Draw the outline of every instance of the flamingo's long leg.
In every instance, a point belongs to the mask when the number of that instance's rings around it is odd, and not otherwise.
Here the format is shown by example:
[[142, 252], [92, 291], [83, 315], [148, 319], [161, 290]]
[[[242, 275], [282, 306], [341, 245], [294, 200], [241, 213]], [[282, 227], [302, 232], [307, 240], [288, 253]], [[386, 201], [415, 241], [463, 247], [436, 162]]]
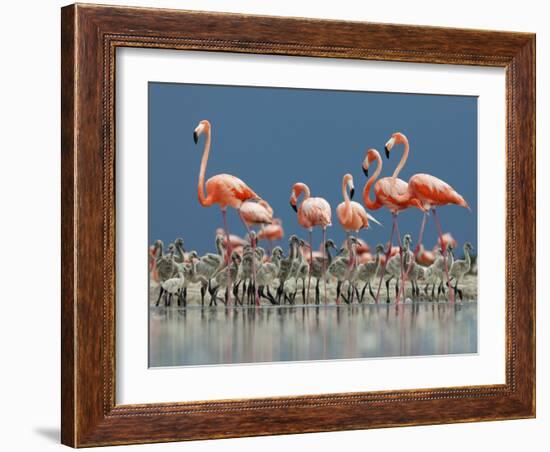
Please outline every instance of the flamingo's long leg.
[[[432, 210], [437, 229], [438, 229], [438, 233], [442, 248], [442, 252], [444, 259], [444, 269], [448, 287], [451, 287], [450, 282], [448, 265], [447, 252], [447, 246], [442, 237], [442, 230], [440, 222], [434, 207]], [[451, 303], [454, 303], [455, 299], [453, 290], [449, 290], [449, 299]]]
[[309, 300], [310, 287], [311, 279], [311, 270], [313, 266], [313, 253], [312, 248], [313, 250], [312, 237], [312, 229], [310, 228], [309, 232], [309, 236], [310, 256], [310, 261], [309, 265], [310, 265], [308, 273], [308, 284], [306, 296], [306, 300], [304, 300], [304, 303], [307, 304], [307, 300]]
[[407, 278], [410, 272], [418, 254], [420, 250], [420, 245], [423, 241], [423, 236], [425, 228], [427, 217], [427, 212], [424, 212], [422, 221], [416, 246], [414, 250], [413, 255], [403, 276], [402, 287], [404, 292], [404, 289]]
[[348, 251], [349, 255], [348, 266], [348, 272], [346, 276], [347, 277], [349, 276], [350, 270], [352, 266], [353, 262], [352, 261], [352, 247], [350, 239], [350, 232], [348, 231], [346, 231], [346, 244]]
[[[227, 208], [221, 208], [222, 212], [224, 227], [226, 235], [226, 249], [227, 277], [228, 287], [231, 287], [232, 283], [231, 278], [230, 268], [230, 264], [232, 249], [231, 245], [229, 232], [227, 218]], [[227, 301], [227, 305], [231, 305], [231, 290]]]
[[392, 214], [393, 223], [389, 242], [387, 252], [386, 250], [384, 264], [382, 265], [380, 279], [379, 277], [379, 282], [375, 299], [375, 303], [378, 304], [380, 291], [387, 264], [390, 256], [393, 243], [393, 238], [396, 228], [396, 215]]

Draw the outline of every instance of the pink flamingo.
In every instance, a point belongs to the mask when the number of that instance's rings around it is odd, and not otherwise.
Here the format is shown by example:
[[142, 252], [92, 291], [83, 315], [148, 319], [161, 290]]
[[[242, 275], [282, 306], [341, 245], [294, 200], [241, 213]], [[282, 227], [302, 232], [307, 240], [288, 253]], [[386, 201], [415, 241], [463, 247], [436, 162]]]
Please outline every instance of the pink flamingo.
[[[310, 189], [305, 183], [295, 183], [292, 188], [290, 203], [291, 206], [297, 214], [299, 224], [308, 230], [309, 234], [310, 254], [310, 262], [312, 262], [312, 235], [313, 227], [318, 226], [322, 228], [323, 234], [322, 243], [326, 243], [326, 228], [332, 225], [331, 220], [331, 209], [330, 205], [324, 198], [316, 197], [311, 197]], [[323, 249], [323, 275], [325, 296], [325, 305], [326, 303], [326, 281], [325, 254]], [[309, 272], [308, 281], [307, 298], [309, 301], [309, 294], [311, 279], [311, 272]], [[297, 199], [303, 193], [302, 203], [297, 207]]]
[[[356, 257], [349, 242], [350, 233], [353, 232], [357, 235], [361, 229], [368, 229], [370, 220], [378, 224], [380, 224], [374, 217], [367, 213], [364, 207], [358, 203], [350, 200], [354, 197], [354, 191], [353, 177], [350, 173], [343, 175], [342, 186], [342, 193], [344, 201], [337, 206], [336, 213], [339, 221], [346, 233], [347, 246], [350, 251], [349, 268], [354, 267]], [[349, 197], [348, 192], [347, 188], [349, 188]]]
[[[409, 144], [407, 138], [401, 133], [398, 132], [393, 134], [385, 146], [386, 154], [389, 158], [390, 152], [396, 144], [404, 144], [404, 152], [399, 164], [394, 172], [392, 177], [394, 190], [393, 195], [396, 200], [402, 202], [406, 202], [413, 199], [421, 203], [424, 213], [421, 225], [417, 244], [414, 251], [414, 255], [404, 276], [406, 278], [420, 249], [419, 246], [422, 243], [427, 214], [427, 212], [432, 210], [439, 237], [439, 241], [442, 245], [442, 251], [444, 256], [445, 272], [449, 289], [450, 284], [446, 258], [447, 252], [447, 242], [443, 238], [441, 226], [436, 210], [436, 207], [452, 204], [458, 205], [470, 210], [469, 206], [462, 196], [457, 192], [448, 184], [442, 180], [432, 175], [421, 173], [413, 175], [409, 180], [406, 191], [404, 192], [398, 188], [397, 176], [405, 164], [408, 157], [409, 149]], [[453, 291], [450, 291], [450, 301], [454, 303], [454, 296]], [[401, 286], [403, 288], [405, 280]]]
[[151, 278], [155, 283], [159, 283], [160, 280], [158, 271], [157, 262], [158, 256], [157, 254], [158, 250], [158, 246], [159, 245], [155, 244], [149, 248], [149, 268], [151, 276]]
[[[230, 234], [229, 239], [230, 245], [232, 249], [239, 247], [243, 247], [247, 245], [248, 241], [241, 237], [235, 234]], [[225, 230], [222, 228], [217, 228], [216, 231], [216, 235], [221, 235], [223, 236], [223, 240], [222, 245], [227, 248], [227, 239], [225, 235]]]
[[[231, 207], [235, 209], [239, 209], [244, 201], [251, 199], [259, 199], [260, 197], [240, 179], [232, 175], [226, 174], [220, 174], [213, 176], [204, 182], [206, 170], [211, 144], [211, 126], [210, 122], [206, 120], [201, 120], [193, 132], [193, 138], [196, 145], [201, 134], [206, 134], [206, 139], [201, 161], [198, 184], [198, 200], [202, 207], [209, 207], [214, 204], [218, 204], [221, 210], [223, 219], [224, 229], [227, 245], [228, 243], [225, 262], [229, 264], [229, 257], [232, 254], [229, 230], [227, 223], [227, 207]], [[231, 287], [230, 265], [227, 265], [228, 287]], [[228, 304], [231, 302], [231, 289], [229, 292]]]
[[[396, 231], [401, 255], [401, 240], [397, 222], [397, 215], [402, 211], [412, 207], [423, 208], [420, 202], [413, 198], [409, 198], [402, 200], [396, 198], [396, 194], [402, 194], [407, 193], [408, 186], [406, 182], [396, 177], [397, 167], [392, 177], [385, 177], [377, 180], [382, 170], [382, 160], [379, 153], [376, 149], [369, 149], [366, 154], [363, 164], [363, 173], [368, 177], [369, 166], [376, 161], [377, 166], [375, 171], [365, 185], [363, 192], [363, 200], [366, 207], [371, 210], [375, 210], [379, 209], [383, 206], [390, 210], [392, 217], [392, 228], [387, 250], [383, 262], [376, 297], [376, 303], [378, 303], [379, 296], [386, 265], [392, 251], [394, 235]], [[374, 199], [371, 199], [370, 190], [374, 183]], [[387, 157], [389, 158], [388, 152], [386, 152]]]
[[458, 242], [454, 238], [450, 232], [449, 232], [442, 234], [442, 238], [443, 242], [439, 238], [433, 248], [434, 252], [441, 248], [443, 244], [444, 241], [446, 245], [448, 248], [449, 246], [455, 249], [458, 247]]
[[258, 234], [258, 240], [267, 240], [269, 243], [269, 253], [271, 254], [273, 243], [275, 241], [282, 240], [284, 237], [284, 231], [281, 219], [277, 218], [274, 218], [271, 224], [263, 227]]
[[266, 201], [259, 199], [252, 199], [242, 203], [239, 209], [239, 214], [248, 231], [253, 251], [252, 256], [252, 268], [255, 297], [255, 302], [257, 306], [260, 305], [260, 300], [256, 280], [256, 240], [251, 233], [250, 227], [255, 225], [264, 226], [272, 223], [272, 216], [273, 210]]
[[427, 267], [431, 265], [435, 261], [436, 257], [435, 253], [434, 251], [430, 251], [425, 249], [422, 243], [420, 243], [419, 246], [419, 251], [416, 257], [416, 261], [420, 264]]

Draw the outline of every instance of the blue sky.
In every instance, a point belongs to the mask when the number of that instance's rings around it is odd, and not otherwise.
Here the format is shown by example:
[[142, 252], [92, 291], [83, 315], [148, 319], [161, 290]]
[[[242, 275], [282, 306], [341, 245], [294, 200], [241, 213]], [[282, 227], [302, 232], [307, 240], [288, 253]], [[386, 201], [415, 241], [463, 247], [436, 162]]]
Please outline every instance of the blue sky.
[[[408, 162], [399, 176], [406, 181], [415, 173], [425, 172], [445, 180], [464, 196], [472, 208], [472, 212], [456, 206], [444, 206], [439, 211], [444, 231], [450, 231], [461, 244], [469, 240], [477, 249], [477, 97], [294, 89], [158, 83], [150, 82], [149, 87], [149, 244], [160, 237], [167, 245], [177, 237], [184, 237], [187, 250], [196, 249], [200, 254], [214, 250], [214, 231], [223, 224], [219, 207], [202, 208], [197, 199], [197, 183], [204, 138], [196, 146], [191, 136], [199, 120], [208, 119], [212, 125], [212, 146], [205, 178], [221, 173], [230, 173], [242, 179], [273, 206], [276, 216], [282, 219], [287, 238], [294, 233], [306, 238], [308, 233], [297, 224], [296, 215], [289, 205], [291, 186], [298, 181], [307, 183], [313, 195], [326, 198], [332, 206], [334, 222], [327, 235], [339, 243], [346, 237], [336, 218], [336, 206], [342, 201], [341, 184], [343, 175], [348, 172], [354, 176], [356, 201], [362, 203], [362, 189], [367, 180], [360, 169], [366, 150], [371, 147], [377, 148], [383, 157], [382, 177], [391, 175], [401, 156], [402, 146], [395, 146], [389, 161], [384, 156], [384, 145], [393, 132], [401, 131], [409, 138], [411, 148]], [[371, 212], [385, 227], [372, 224], [369, 230], [359, 235], [371, 245], [387, 242], [391, 229], [391, 214], [384, 208]], [[417, 236], [421, 220], [421, 211], [410, 209], [399, 215], [399, 226], [402, 234], [409, 232]], [[244, 235], [245, 229], [234, 211], [229, 211], [230, 232]], [[431, 248], [438, 237], [431, 218], [426, 229], [424, 244]], [[314, 246], [318, 246], [321, 240], [321, 231], [314, 233]]]

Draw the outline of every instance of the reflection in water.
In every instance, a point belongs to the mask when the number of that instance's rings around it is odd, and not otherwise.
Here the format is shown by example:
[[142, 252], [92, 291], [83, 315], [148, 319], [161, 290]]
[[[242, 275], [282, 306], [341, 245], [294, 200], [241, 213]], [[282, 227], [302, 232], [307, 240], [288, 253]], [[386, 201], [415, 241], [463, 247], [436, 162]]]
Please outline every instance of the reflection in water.
[[150, 321], [149, 363], [151, 367], [167, 366], [314, 360], [477, 353], [477, 302], [452, 305], [445, 303], [415, 303], [402, 305], [303, 306], [281, 307], [254, 307], [210, 308], [188, 307], [150, 308]]

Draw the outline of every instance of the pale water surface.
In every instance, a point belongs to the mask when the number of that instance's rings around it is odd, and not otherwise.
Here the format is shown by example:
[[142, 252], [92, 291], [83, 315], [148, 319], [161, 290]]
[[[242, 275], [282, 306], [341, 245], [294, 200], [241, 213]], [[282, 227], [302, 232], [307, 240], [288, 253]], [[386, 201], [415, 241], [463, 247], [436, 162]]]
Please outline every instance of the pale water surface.
[[149, 363], [151, 367], [292, 361], [456, 354], [477, 353], [477, 302], [471, 302], [453, 305], [446, 303], [421, 303], [390, 305], [317, 306], [204, 308], [192, 306], [186, 308], [168, 307], [150, 307], [150, 321]]

